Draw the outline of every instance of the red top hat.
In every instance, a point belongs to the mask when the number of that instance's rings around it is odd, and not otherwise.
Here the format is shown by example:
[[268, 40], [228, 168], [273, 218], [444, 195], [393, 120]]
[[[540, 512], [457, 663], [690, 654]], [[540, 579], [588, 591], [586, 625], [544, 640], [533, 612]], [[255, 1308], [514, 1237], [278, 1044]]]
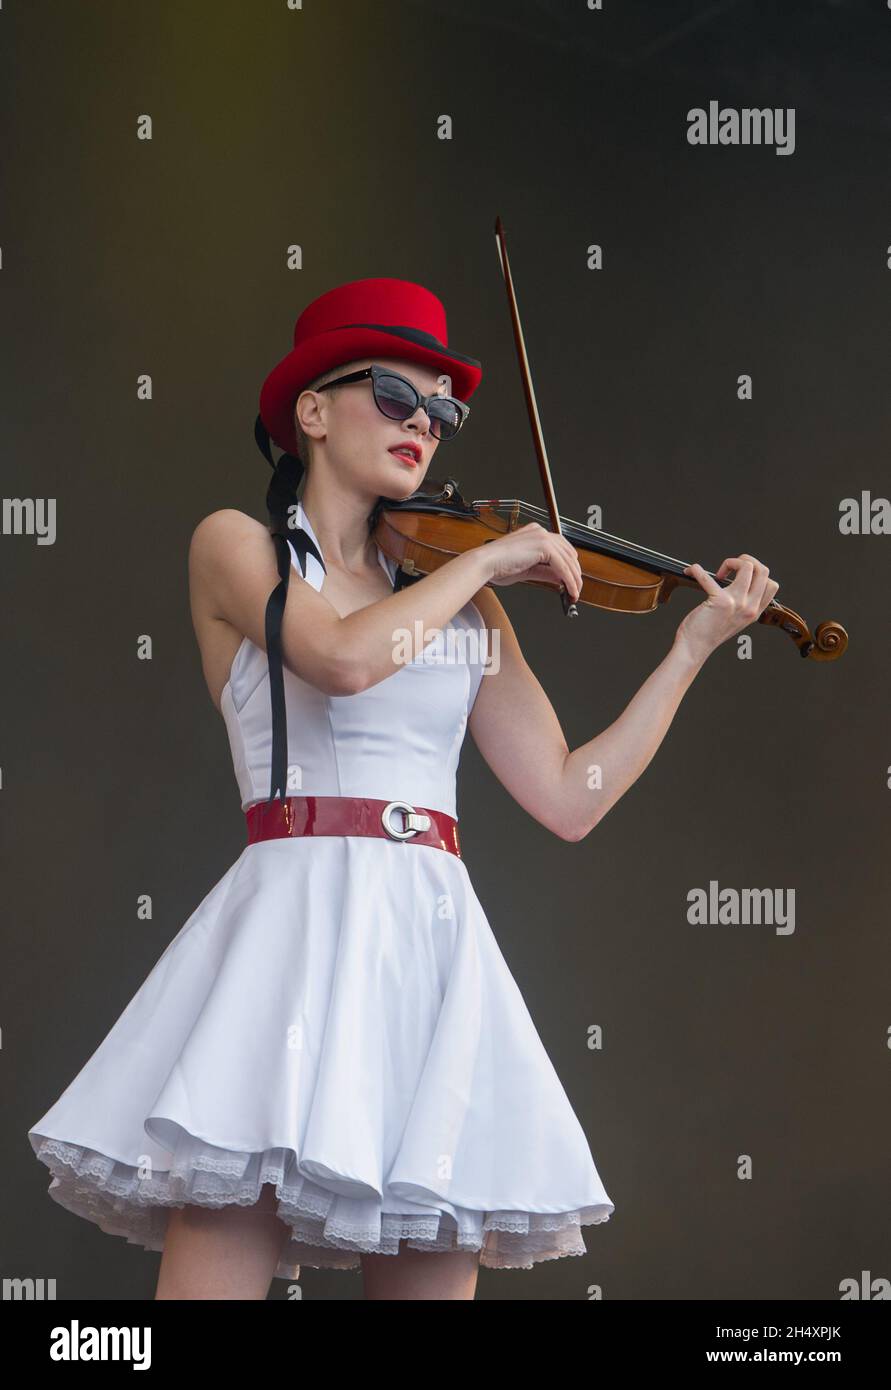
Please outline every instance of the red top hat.
[[466, 402], [482, 379], [481, 362], [448, 347], [445, 307], [435, 294], [417, 283], [391, 278], [375, 278], [349, 282], [325, 293], [304, 308], [295, 325], [293, 349], [272, 369], [261, 388], [259, 405], [261, 421], [276, 445], [294, 455], [298, 448], [292, 411], [298, 395], [314, 379], [338, 365], [376, 356], [406, 359], [450, 375], [453, 395]]

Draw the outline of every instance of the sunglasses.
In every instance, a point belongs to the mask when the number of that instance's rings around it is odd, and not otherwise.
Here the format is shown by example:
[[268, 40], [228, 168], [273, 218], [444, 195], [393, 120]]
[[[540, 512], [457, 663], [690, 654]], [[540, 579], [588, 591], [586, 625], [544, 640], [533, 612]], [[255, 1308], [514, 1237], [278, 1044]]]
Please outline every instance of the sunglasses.
[[371, 379], [374, 399], [378, 408], [387, 418], [402, 422], [408, 419], [422, 406], [430, 421], [431, 432], [437, 440], [454, 439], [470, 414], [470, 407], [456, 397], [438, 394], [422, 395], [408, 379], [391, 370], [374, 365], [365, 369], [347, 374], [317, 388], [319, 392], [340, 385]]

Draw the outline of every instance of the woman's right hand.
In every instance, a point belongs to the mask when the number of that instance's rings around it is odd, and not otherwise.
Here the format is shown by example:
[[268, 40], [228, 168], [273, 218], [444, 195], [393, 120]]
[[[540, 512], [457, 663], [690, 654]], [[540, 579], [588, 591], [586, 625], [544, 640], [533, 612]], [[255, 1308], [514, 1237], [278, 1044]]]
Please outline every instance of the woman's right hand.
[[533, 522], [484, 544], [483, 549], [491, 569], [490, 582], [496, 585], [506, 585], [532, 580], [541, 580], [558, 588], [564, 584], [572, 602], [577, 600], [582, 588], [582, 573], [575, 547], [563, 536], [544, 527], [539, 523]]

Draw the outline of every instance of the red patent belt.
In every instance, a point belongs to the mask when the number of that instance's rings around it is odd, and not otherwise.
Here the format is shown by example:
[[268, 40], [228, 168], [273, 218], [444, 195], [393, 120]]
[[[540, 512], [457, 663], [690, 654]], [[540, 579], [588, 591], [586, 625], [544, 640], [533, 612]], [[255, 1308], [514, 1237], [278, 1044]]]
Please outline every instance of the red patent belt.
[[310, 835], [333, 836], [371, 836], [436, 847], [461, 857], [456, 819], [440, 811], [413, 806], [406, 802], [357, 797], [322, 796], [290, 796], [256, 803], [245, 810], [249, 844], [268, 839]]

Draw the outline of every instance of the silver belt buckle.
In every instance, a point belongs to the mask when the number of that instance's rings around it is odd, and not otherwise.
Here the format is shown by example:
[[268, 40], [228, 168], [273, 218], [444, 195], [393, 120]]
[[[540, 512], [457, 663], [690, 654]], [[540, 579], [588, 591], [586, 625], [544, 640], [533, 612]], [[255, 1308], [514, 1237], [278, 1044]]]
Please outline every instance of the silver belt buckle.
[[[417, 812], [409, 803], [398, 801], [391, 801], [384, 808], [381, 814], [382, 825], [387, 835], [396, 840], [406, 840], [418, 833], [429, 829], [431, 825], [431, 818], [425, 814]], [[398, 830], [393, 827], [390, 821], [390, 814], [395, 810], [401, 810], [403, 814], [403, 830]]]

